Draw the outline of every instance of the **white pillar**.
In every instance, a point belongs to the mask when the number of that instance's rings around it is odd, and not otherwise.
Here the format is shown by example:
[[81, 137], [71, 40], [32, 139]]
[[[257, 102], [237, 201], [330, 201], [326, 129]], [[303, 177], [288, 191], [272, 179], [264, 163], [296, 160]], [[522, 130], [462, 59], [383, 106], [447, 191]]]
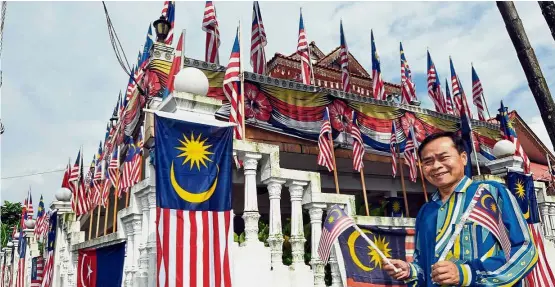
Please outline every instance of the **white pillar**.
[[291, 215], [291, 234], [290, 241], [292, 248], [292, 265], [295, 269], [299, 266], [305, 266], [304, 257], [304, 244], [306, 240], [304, 236], [303, 226], [302, 209], [301, 201], [304, 190], [304, 187], [309, 183], [302, 181], [291, 181], [288, 185], [291, 198], [291, 204], [292, 208]]
[[335, 244], [334, 244], [331, 249], [329, 261], [331, 271], [332, 283], [331, 287], [343, 287], [342, 281], [341, 279], [340, 268], [338, 264], [336, 252]]
[[552, 204], [550, 204], [548, 208], [548, 212], [551, 224], [550, 225], [551, 233], [553, 234], [555, 227], [555, 204], [554, 206], [552, 202]]
[[539, 205], [541, 218], [543, 222], [544, 235], [547, 237], [549, 237], [552, 235], [551, 224], [548, 212], [549, 210], [549, 208], [545, 202]]
[[149, 235], [146, 247], [148, 259], [148, 275], [149, 273], [148, 282], [148, 286], [156, 286], [157, 262], [156, 253], [157, 255], [156, 248], [156, 195], [154, 190], [148, 194], [149, 210], [149, 216], [148, 231]]
[[258, 163], [262, 156], [262, 155], [254, 153], [246, 153], [243, 158], [244, 177], [244, 209], [243, 218], [245, 225], [245, 245], [259, 242], [258, 237], [258, 223], [260, 216], [258, 209], [257, 194], [256, 174]]
[[270, 178], [265, 183], [269, 192], [270, 206], [269, 229], [269, 234], [268, 241], [271, 251], [271, 265], [273, 268], [283, 265], [282, 257], [283, 249], [283, 239], [281, 219], [281, 209], [280, 205], [282, 186], [286, 181], [278, 178]]
[[52, 286], [56, 287], [60, 286], [66, 286], [67, 274], [67, 270], [68, 266], [67, 262], [67, 258], [69, 258], [69, 250], [68, 243], [65, 230], [63, 226], [64, 222], [64, 218], [66, 214], [72, 213], [71, 202], [55, 201], [50, 206], [50, 210], [57, 210], [57, 224], [56, 237], [54, 245], [54, 263], [52, 281]]
[[13, 246], [14, 259], [12, 267], [12, 280], [13, 286], [15, 286], [17, 278], [18, 270], [18, 264], [19, 256], [17, 251], [19, 242], [17, 239], [12, 240]]
[[138, 270], [135, 277], [137, 286], [142, 287], [148, 287], [148, 278], [149, 260], [146, 248], [149, 236], [148, 232], [149, 230], [149, 208], [148, 195], [139, 198], [138, 203], [140, 200], [140, 208], [142, 212], [141, 221], [141, 231], [136, 234], [138, 245], [139, 254], [138, 263]]
[[326, 208], [326, 204], [319, 204], [313, 203], [306, 206], [309, 210], [311, 227], [311, 261], [310, 263], [312, 267], [314, 279], [314, 287], [325, 287], [325, 274], [324, 265], [317, 252], [319, 243], [321, 237], [322, 223], [323, 209]]

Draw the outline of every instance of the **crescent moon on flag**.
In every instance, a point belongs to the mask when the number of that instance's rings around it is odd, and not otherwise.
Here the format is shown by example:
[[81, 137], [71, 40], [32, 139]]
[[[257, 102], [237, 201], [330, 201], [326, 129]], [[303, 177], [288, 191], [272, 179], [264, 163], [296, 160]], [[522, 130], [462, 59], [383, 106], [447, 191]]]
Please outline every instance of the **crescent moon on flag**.
[[493, 197], [489, 194], [487, 194], [481, 198], [481, 203], [484, 208], [488, 208], [485, 203], [485, 201], [488, 197], [493, 199]]
[[87, 254], [85, 253], [83, 257], [83, 259], [81, 263], [81, 265], [79, 269], [81, 280], [80, 281], [82, 282], [80, 282], [82, 286], [87, 286], [83, 280], [84, 276], [83, 271], [82, 273], [83, 269], [84, 263], [86, 259]]
[[[355, 249], [354, 251], [355, 243], [355, 242], [360, 235], [356, 230], [351, 233], [351, 234], [348, 239], [347, 243], [349, 248], [349, 252], [352, 259], [355, 264], [356, 265], [361, 269], [366, 272], [368, 272], [374, 269], [374, 268], [364, 265], [357, 256]], [[366, 230], [362, 232], [371, 233], [370, 231]]]
[[177, 181], [175, 177], [174, 170], [174, 165], [173, 160], [170, 171], [170, 177], [171, 183], [174, 189], [179, 196], [184, 200], [188, 202], [195, 203], [201, 203], [207, 201], [214, 193], [217, 185], [219, 172], [219, 168], [220, 167], [216, 166], [217, 170], [217, 175], [213, 183], [210, 188], [205, 191], [198, 193], [193, 193], [186, 190], [181, 187]]

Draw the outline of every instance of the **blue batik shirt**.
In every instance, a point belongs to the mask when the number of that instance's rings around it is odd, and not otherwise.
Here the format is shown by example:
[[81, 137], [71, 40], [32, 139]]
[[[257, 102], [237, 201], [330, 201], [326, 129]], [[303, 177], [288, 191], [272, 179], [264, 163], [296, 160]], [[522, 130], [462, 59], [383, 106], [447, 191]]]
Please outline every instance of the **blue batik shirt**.
[[522, 286], [521, 280], [532, 270], [538, 259], [538, 255], [532, 241], [529, 229], [517, 201], [503, 184], [493, 181], [473, 181], [467, 177], [464, 177], [446, 202], [442, 202], [438, 191], [432, 196], [432, 200], [424, 205], [420, 210], [416, 219], [415, 250], [413, 262], [409, 264], [411, 269], [410, 276], [405, 282], [410, 286], [435, 286], [431, 276], [432, 270], [431, 266], [437, 262], [453, 233], [456, 225], [467, 208], [479, 186], [484, 186], [492, 195], [495, 199], [499, 209], [511, 243], [510, 255], [507, 260], [504, 252], [495, 236], [485, 228], [471, 221], [467, 220], [461, 233], [457, 237], [445, 260], [454, 262], [458, 269], [460, 278], [458, 286]]

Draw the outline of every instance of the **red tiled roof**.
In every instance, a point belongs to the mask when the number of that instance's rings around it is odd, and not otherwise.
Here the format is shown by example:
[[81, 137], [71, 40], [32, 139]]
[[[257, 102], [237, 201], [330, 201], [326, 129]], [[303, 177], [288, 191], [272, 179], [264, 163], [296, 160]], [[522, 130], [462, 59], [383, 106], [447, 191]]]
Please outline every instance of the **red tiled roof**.
[[532, 162], [531, 163], [531, 171], [533, 174], [534, 180], [537, 180], [549, 182], [551, 180], [550, 177], [548, 170], [548, 166]]

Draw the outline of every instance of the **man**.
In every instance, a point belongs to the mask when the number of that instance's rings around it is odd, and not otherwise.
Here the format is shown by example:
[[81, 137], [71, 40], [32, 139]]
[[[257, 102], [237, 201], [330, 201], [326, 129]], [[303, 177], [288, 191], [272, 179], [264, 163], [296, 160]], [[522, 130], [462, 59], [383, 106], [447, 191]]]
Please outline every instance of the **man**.
[[[430, 201], [421, 208], [416, 219], [415, 250], [413, 262], [409, 263], [395, 259], [391, 260], [397, 269], [396, 273], [391, 265], [385, 264], [384, 268], [394, 279], [403, 280], [410, 286], [432, 286], [436, 285], [459, 286], [521, 286], [521, 281], [536, 264], [538, 256], [522, 213], [515, 198], [502, 184], [492, 181], [474, 182], [463, 173], [469, 155], [464, 151], [464, 141], [453, 132], [443, 132], [428, 136], [420, 145], [418, 152], [421, 159], [424, 176], [437, 190]], [[505, 254], [498, 238], [483, 226], [467, 220], [460, 234], [455, 238], [451, 238], [461, 218], [479, 187], [485, 187], [483, 194], [487, 194], [490, 199], [486, 206], [501, 216], [504, 226], [508, 229], [507, 234], [511, 244], [503, 245], [511, 251]], [[447, 258], [439, 262], [441, 254], [448, 248]], [[480, 202], [486, 202], [486, 196], [482, 195]], [[449, 249], [448, 242], [452, 239], [454, 243]]]

